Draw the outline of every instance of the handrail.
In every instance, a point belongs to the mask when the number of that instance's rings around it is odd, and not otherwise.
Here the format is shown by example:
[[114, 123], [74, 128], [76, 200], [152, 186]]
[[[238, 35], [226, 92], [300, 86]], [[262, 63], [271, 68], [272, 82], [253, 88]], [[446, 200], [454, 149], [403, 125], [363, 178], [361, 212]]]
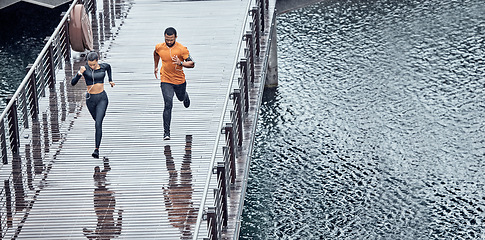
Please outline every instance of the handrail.
[[[28, 65], [26, 75], [14, 94], [8, 96], [8, 103], [0, 116], [0, 154], [2, 163], [0, 169], [10, 164], [11, 170], [7, 169], [3, 175], [4, 179], [3, 187], [0, 191], [0, 210], [3, 214], [0, 218], [0, 239], [9, 238], [15, 239], [19, 234], [38, 196], [45, 185], [45, 181], [66, 138], [59, 131], [59, 126], [66, 122], [66, 114], [78, 115], [79, 111], [75, 113], [71, 112], [71, 105], [67, 114], [66, 102], [73, 103], [68, 98], [72, 96], [77, 97], [83, 94], [65, 85], [65, 81], [56, 82], [56, 75], [64, 66], [66, 81], [73, 66], [70, 52], [71, 48], [69, 44], [69, 14], [77, 4], [83, 4], [92, 15], [91, 21], [95, 20], [95, 0], [73, 0], [67, 11], [62, 13], [59, 24], [50, 36], [45, 38], [45, 45], [33, 64]], [[48, 107], [39, 112], [39, 98], [45, 98], [45, 91], [50, 89]], [[65, 129], [70, 130], [69, 126], [64, 125]], [[76, 103], [76, 111], [80, 109]], [[26, 178], [22, 178], [22, 174], [26, 174]], [[114, 11], [114, 7], [107, 10]], [[50, 150], [57, 148], [57, 152]], [[43, 143], [41, 137], [45, 137]], [[47, 119], [50, 114], [50, 121]], [[58, 111], [62, 111], [61, 116]], [[21, 153], [25, 150], [25, 154]]]
[[[244, 173], [241, 189], [240, 202], [238, 212], [240, 214], [243, 210], [244, 205], [244, 201], [246, 194], [247, 182], [249, 178], [249, 170]], [[273, 31], [277, 31], [275, 26], [276, 22], [276, 11], [273, 12], [272, 20], [270, 24], [268, 38], [267, 43], [269, 43], [267, 46], [267, 51], [270, 51], [273, 35]], [[262, 71], [261, 79], [266, 79], [266, 75], [267, 71], [269, 57], [267, 55], [263, 60], [263, 67]], [[251, 154], [253, 150], [253, 145], [249, 145], [248, 150], [248, 160], [247, 158], [245, 169], [249, 169], [249, 166], [251, 162]], [[255, 114], [253, 120], [255, 123], [259, 117], [259, 111], [255, 111]], [[256, 106], [260, 106], [262, 101], [262, 96], [259, 96], [257, 101]], [[239, 235], [240, 226], [236, 226], [236, 232], [234, 237], [238, 237]], [[250, 142], [254, 142], [257, 134], [252, 134]], [[240, 219], [241, 215], [238, 215], [236, 221], [236, 225], [240, 223]], [[255, 133], [256, 128], [258, 124], [254, 124], [253, 127], [252, 132]], [[261, 84], [259, 88], [264, 88], [265, 84]]]
[[212, 151], [210, 163], [202, 197], [201, 203], [198, 214], [193, 239], [197, 239], [199, 232], [207, 196], [212, 175], [212, 169], [213, 169], [220, 140], [221, 134], [221, 130], [223, 126], [228, 104], [230, 99], [230, 94], [232, 90], [234, 79], [235, 74], [237, 67], [238, 62], [244, 35], [246, 30], [245, 26], [247, 25], [248, 13], [253, 2], [253, 0], [248, 0], [247, 10], [243, 22], [237, 49], [234, 60], [233, 67], [231, 74], [230, 84], [228, 86], [224, 102], [223, 111], [221, 114], [218, 126], [218, 130], [216, 136], [215, 144]]
[[[37, 120], [37, 96], [38, 98], [36, 82], [40, 74], [40, 90], [42, 94], [47, 86], [45, 83], [45, 77], [48, 76], [50, 83], [48, 87], [51, 88], [55, 81], [56, 70], [61, 63], [60, 58], [63, 58], [63, 51], [70, 51], [61, 43], [62, 39], [63, 31], [67, 31], [66, 24], [68, 23], [69, 13], [79, 0], [73, 0], [67, 12], [63, 15], [61, 20], [51, 35], [45, 39], [45, 45], [35, 60], [34, 64], [29, 64], [27, 73], [22, 81], [13, 95], [9, 95], [7, 104], [0, 116], [0, 144], [3, 163], [2, 167], [9, 162], [7, 150], [9, 147], [12, 153], [11, 160], [12, 171], [6, 177], [0, 196], [5, 204], [0, 205], [1, 210], [7, 212], [6, 218], [2, 217], [0, 220], [0, 238], [5, 238], [7, 233], [12, 226], [18, 230], [11, 232], [14, 239], [22, 227], [22, 220], [28, 215], [28, 211], [18, 211], [12, 212], [13, 203], [17, 209], [18, 205], [23, 209], [30, 208], [32, 203], [28, 204], [23, 200], [13, 199], [12, 194], [17, 192], [10, 192], [11, 187], [17, 191], [16, 187], [23, 184], [23, 179], [16, 177], [16, 173], [23, 171], [19, 154], [20, 138], [19, 132], [28, 129], [29, 115], [27, 108], [30, 106], [32, 121]], [[48, 169], [42, 176], [41, 182], [47, 177]], [[33, 200], [39, 192], [37, 189], [33, 194]], [[23, 193], [19, 196], [27, 196], [21, 187]], [[32, 125], [32, 129], [37, 128]], [[10, 140], [10, 146], [7, 145]], [[26, 96], [30, 94], [30, 98]]]
[[[65, 14], [61, 21], [52, 34], [42, 50], [37, 57], [35, 61], [30, 69], [19, 86], [0, 116], [0, 119], [4, 119], [6, 116], [8, 111], [13, 105], [19, 95], [20, 95], [21, 91], [25, 86], [29, 80], [34, 71], [37, 66], [41, 61], [44, 55], [48, 50], [49, 47], [52, 43], [54, 38], [59, 32], [67, 20], [70, 14]], [[73, 0], [70, 7], [67, 12], [68, 13], [72, 10], [78, 1], [79, 0]]]

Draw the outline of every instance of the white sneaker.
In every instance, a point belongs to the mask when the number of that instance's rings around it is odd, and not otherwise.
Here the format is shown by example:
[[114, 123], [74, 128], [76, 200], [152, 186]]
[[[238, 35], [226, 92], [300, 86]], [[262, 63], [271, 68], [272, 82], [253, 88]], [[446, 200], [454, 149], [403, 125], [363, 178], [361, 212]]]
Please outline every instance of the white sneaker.
[[164, 137], [164, 140], [170, 140], [170, 135], [169, 137], [168, 135]]

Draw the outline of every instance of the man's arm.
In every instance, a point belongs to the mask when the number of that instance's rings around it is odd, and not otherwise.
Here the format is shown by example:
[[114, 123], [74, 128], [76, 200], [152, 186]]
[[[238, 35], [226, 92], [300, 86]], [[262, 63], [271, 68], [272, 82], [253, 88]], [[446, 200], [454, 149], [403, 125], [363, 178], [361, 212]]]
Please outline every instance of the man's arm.
[[186, 62], [181, 62], [181, 66], [188, 68], [193, 68], [195, 67], [195, 63], [192, 61], [184, 61]]
[[189, 55], [187, 59], [186, 58], [184, 63], [184, 61], [181, 61], [181, 66], [188, 68], [193, 68], [195, 67], [195, 63], [192, 59], [190, 55]]
[[157, 79], [158, 79], [158, 74], [157, 76], [158, 70], [158, 65], [160, 58], [160, 57], [156, 51], [155, 49], [153, 53], [154, 57], [154, 74]]

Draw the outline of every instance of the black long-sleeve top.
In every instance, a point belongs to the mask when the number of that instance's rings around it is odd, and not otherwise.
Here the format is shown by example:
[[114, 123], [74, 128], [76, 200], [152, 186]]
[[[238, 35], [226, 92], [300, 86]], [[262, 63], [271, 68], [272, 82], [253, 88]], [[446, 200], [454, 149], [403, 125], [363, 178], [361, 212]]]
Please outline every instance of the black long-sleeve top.
[[109, 83], [110, 82], [112, 81], [112, 77], [111, 66], [107, 63], [99, 63], [100, 69], [95, 70], [91, 69], [88, 65], [84, 66], [86, 67], [86, 69], [81, 76], [78, 72], [75, 76], [71, 81], [71, 85], [76, 85], [79, 80], [82, 76], [84, 76], [87, 87], [96, 83], [104, 83], [104, 79], [107, 71]]

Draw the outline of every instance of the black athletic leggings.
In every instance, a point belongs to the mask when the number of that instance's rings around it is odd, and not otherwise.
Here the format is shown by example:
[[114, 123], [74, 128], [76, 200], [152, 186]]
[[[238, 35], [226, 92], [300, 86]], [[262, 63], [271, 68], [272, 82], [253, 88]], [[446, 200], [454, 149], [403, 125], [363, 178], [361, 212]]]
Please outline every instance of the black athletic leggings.
[[92, 117], [95, 121], [95, 148], [99, 148], [101, 142], [102, 134], [102, 124], [106, 111], [108, 104], [108, 99], [107, 95], [105, 91], [102, 92], [98, 94], [87, 94], [86, 103], [87, 106]]

